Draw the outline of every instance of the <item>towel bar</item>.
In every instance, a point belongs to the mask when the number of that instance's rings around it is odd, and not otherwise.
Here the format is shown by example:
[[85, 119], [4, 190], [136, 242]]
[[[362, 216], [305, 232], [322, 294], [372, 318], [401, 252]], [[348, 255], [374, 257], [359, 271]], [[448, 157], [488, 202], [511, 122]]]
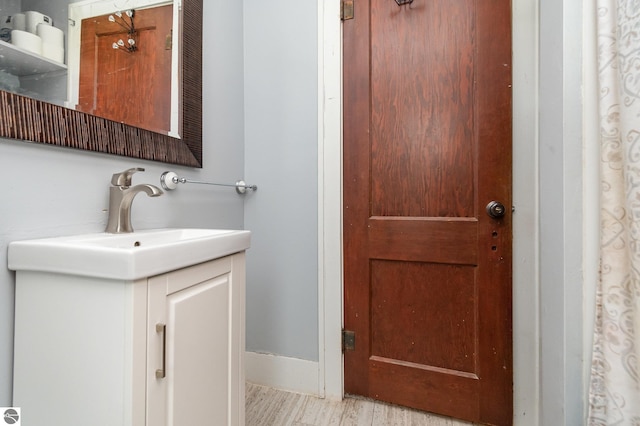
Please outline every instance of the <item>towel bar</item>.
[[163, 189], [168, 190], [176, 189], [179, 183], [189, 183], [209, 185], [231, 187], [235, 187], [237, 193], [241, 194], [245, 194], [247, 190], [256, 191], [257, 189], [257, 185], [248, 185], [243, 180], [239, 180], [234, 184], [228, 184], [208, 182], [187, 179], [183, 177], [179, 177], [175, 172], [166, 171], [160, 176], [160, 181]]

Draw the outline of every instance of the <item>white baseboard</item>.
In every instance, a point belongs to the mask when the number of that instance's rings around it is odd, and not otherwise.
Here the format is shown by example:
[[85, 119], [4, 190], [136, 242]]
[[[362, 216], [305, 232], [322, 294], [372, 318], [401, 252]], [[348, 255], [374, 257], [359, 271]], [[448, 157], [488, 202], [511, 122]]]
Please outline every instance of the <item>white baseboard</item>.
[[319, 390], [319, 363], [317, 362], [269, 354], [264, 354], [252, 352], [245, 352], [245, 362], [246, 380], [251, 383], [288, 391], [312, 395], [316, 396], [320, 395]]

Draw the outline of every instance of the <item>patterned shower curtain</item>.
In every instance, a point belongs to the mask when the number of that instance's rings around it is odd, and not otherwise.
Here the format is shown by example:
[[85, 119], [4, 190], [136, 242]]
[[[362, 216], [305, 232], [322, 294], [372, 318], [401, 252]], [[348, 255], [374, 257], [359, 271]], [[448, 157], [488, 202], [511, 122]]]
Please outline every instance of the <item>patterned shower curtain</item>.
[[621, 425], [640, 426], [640, 380], [639, 375], [640, 353], [640, 0], [597, 0], [597, 12], [600, 134], [601, 154], [601, 238], [600, 275], [596, 298], [596, 319], [589, 401], [589, 425]]

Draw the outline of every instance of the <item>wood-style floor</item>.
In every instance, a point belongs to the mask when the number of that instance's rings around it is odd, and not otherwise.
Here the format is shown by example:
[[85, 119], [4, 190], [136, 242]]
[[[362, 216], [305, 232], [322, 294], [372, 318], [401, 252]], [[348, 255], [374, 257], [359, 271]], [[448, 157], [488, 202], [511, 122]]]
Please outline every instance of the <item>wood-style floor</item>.
[[354, 398], [347, 398], [342, 401], [336, 401], [321, 399], [306, 395], [286, 392], [252, 384], [247, 384], [246, 391], [246, 426], [410, 426], [468, 426], [472, 424], [366, 399]]

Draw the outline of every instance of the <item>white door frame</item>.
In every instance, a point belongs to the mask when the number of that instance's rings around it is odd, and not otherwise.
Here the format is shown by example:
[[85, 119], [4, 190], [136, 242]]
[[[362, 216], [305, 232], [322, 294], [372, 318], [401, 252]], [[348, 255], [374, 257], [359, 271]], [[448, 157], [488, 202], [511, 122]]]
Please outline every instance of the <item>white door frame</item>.
[[343, 360], [341, 346], [343, 278], [342, 270], [342, 38], [340, 17], [340, 0], [318, 0], [318, 86], [319, 90], [318, 125], [318, 248], [319, 354], [319, 396], [337, 399], [343, 398]]
[[[513, 0], [513, 129], [513, 188], [516, 211], [513, 222], [514, 246], [513, 278], [514, 290], [514, 411], [516, 424], [537, 425], [539, 416], [539, 337], [538, 204], [537, 181], [538, 159], [538, 53], [537, 46], [539, 1]], [[343, 365], [340, 336], [343, 315], [342, 230], [342, 29], [339, 18], [340, 0], [318, 0], [318, 170], [319, 334], [319, 396], [340, 400], [343, 396]]]

